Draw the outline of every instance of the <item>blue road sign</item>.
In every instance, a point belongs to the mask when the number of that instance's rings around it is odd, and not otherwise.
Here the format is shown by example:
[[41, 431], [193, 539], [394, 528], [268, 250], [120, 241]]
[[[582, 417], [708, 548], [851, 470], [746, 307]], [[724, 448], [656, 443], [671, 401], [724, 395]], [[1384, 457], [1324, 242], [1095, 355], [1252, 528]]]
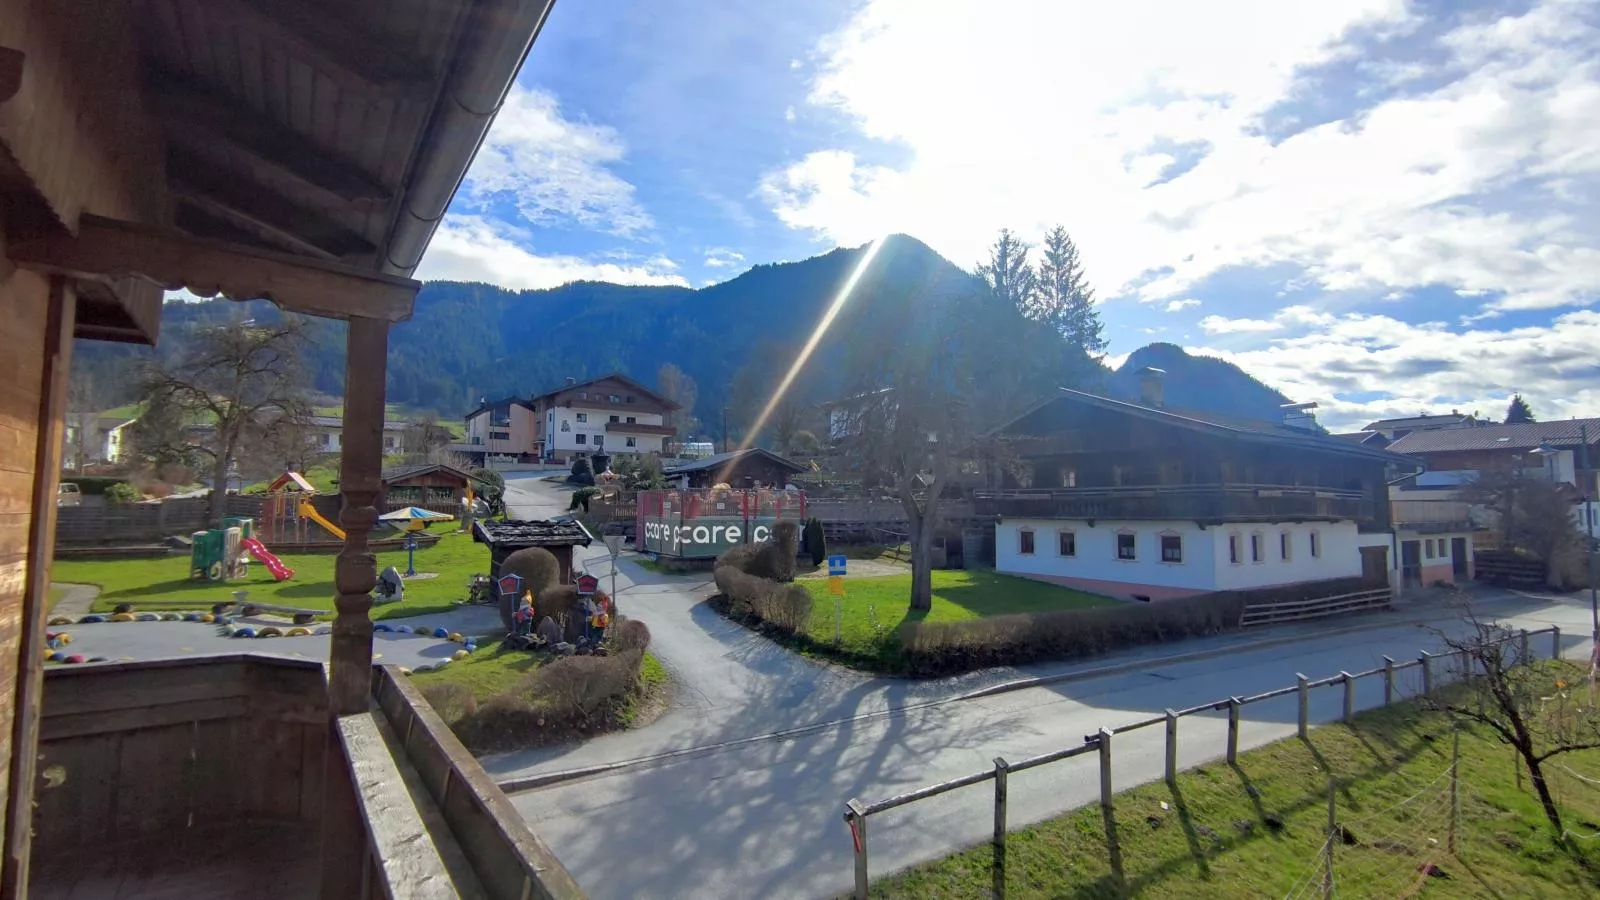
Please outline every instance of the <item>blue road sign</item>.
[[833, 555], [828, 558], [828, 574], [831, 576], [841, 576], [846, 575], [847, 557], [842, 554]]

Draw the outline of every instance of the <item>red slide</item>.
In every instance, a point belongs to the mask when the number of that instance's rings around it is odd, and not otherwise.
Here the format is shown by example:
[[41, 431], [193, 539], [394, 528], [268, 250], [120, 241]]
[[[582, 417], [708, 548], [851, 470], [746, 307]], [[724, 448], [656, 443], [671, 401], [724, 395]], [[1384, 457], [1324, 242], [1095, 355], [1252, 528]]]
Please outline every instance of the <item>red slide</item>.
[[294, 575], [294, 570], [287, 567], [257, 539], [252, 537], [245, 539], [241, 542], [251, 556], [264, 565], [274, 576], [275, 581], [281, 581], [291, 579]]

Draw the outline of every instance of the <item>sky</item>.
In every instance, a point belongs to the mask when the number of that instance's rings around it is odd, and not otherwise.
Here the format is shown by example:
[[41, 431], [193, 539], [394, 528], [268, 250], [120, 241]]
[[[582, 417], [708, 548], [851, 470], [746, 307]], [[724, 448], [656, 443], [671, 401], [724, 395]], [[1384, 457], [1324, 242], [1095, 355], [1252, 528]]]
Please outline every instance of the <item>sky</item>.
[[1227, 359], [1298, 401], [1318, 401], [1320, 421], [1337, 431], [1387, 416], [1456, 410], [1500, 417], [1511, 392], [1523, 392], [1542, 419], [1600, 414], [1600, 9], [1596, 1], [1410, 2], [1403, 0], [1123, 0], [815, 0], [802, 4], [701, 0], [559, 0], [417, 275], [539, 288], [582, 279], [698, 287], [734, 277], [754, 264], [800, 259], [895, 232], [914, 235], [960, 266], [974, 267], [1003, 226], [1032, 241], [1061, 223], [1077, 241], [1100, 304], [1112, 364], [1152, 340]]

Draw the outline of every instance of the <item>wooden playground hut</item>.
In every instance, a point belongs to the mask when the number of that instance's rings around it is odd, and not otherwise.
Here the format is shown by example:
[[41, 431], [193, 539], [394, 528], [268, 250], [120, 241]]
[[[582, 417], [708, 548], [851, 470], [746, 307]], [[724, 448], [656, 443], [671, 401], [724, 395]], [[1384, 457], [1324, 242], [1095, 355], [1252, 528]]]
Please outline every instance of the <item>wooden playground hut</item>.
[[[411, 317], [419, 284], [410, 277], [546, 18], [553, 0], [258, 0], [0, 0], [0, 307], [0, 377], [0, 733], [6, 737], [0, 781], [0, 897], [395, 898], [579, 898], [583, 892], [403, 675], [373, 664], [371, 597], [377, 574], [370, 536], [379, 511], [389, 326]], [[156, 343], [165, 287], [241, 300], [268, 299], [287, 311], [344, 321], [346, 349], [340, 470], [342, 547], [336, 565], [331, 664], [246, 653], [43, 668], [57, 490], [74, 339]]]
[[454, 515], [460, 515], [463, 499], [472, 487], [473, 478], [467, 473], [446, 464], [413, 464], [386, 468], [382, 473], [384, 506], [413, 505]]

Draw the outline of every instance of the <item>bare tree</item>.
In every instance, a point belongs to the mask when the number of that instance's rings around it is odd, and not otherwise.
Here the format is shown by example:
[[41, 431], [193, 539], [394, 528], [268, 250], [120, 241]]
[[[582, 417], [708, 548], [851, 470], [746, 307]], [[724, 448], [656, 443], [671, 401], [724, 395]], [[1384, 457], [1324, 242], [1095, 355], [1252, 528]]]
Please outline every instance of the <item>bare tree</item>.
[[271, 439], [273, 434], [304, 424], [311, 412], [306, 399], [310, 382], [302, 362], [305, 340], [300, 319], [287, 316], [273, 323], [242, 322], [195, 331], [172, 363], [151, 365], [144, 378], [144, 395], [149, 413], [141, 419], [135, 441], [142, 455], [149, 461], [209, 460], [213, 477], [211, 519], [219, 525], [225, 514], [227, 480], [242, 452]]
[[1533, 554], [1546, 563], [1547, 583], [1561, 589], [1576, 589], [1585, 581], [1583, 537], [1575, 525], [1573, 498], [1548, 477], [1526, 475], [1511, 466], [1481, 470], [1475, 481], [1463, 487], [1460, 496], [1470, 504], [1483, 507], [1493, 515], [1505, 547]]
[[1600, 747], [1600, 712], [1594, 708], [1588, 691], [1576, 691], [1522, 654], [1520, 634], [1500, 624], [1478, 620], [1469, 607], [1464, 617], [1470, 628], [1461, 638], [1442, 635], [1445, 644], [1468, 664], [1467, 693], [1437, 695], [1448, 699], [1427, 701], [1457, 718], [1487, 726], [1501, 742], [1512, 747], [1528, 770], [1536, 794], [1548, 820], [1561, 841], [1564, 837], [1561, 813], [1553, 798], [1543, 766], [1557, 756]]
[[668, 363], [661, 366], [657, 375], [657, 391], [664, 397], [678, 404], [680, 409], [668, 412], [664, 417], [665, 424], [677, 428], [677, 440], [685, 440], [698, 429], [699, 423], [694, 414], [694, 408], [698, 399], [698, 388], [695, 381], [674, 364]]

